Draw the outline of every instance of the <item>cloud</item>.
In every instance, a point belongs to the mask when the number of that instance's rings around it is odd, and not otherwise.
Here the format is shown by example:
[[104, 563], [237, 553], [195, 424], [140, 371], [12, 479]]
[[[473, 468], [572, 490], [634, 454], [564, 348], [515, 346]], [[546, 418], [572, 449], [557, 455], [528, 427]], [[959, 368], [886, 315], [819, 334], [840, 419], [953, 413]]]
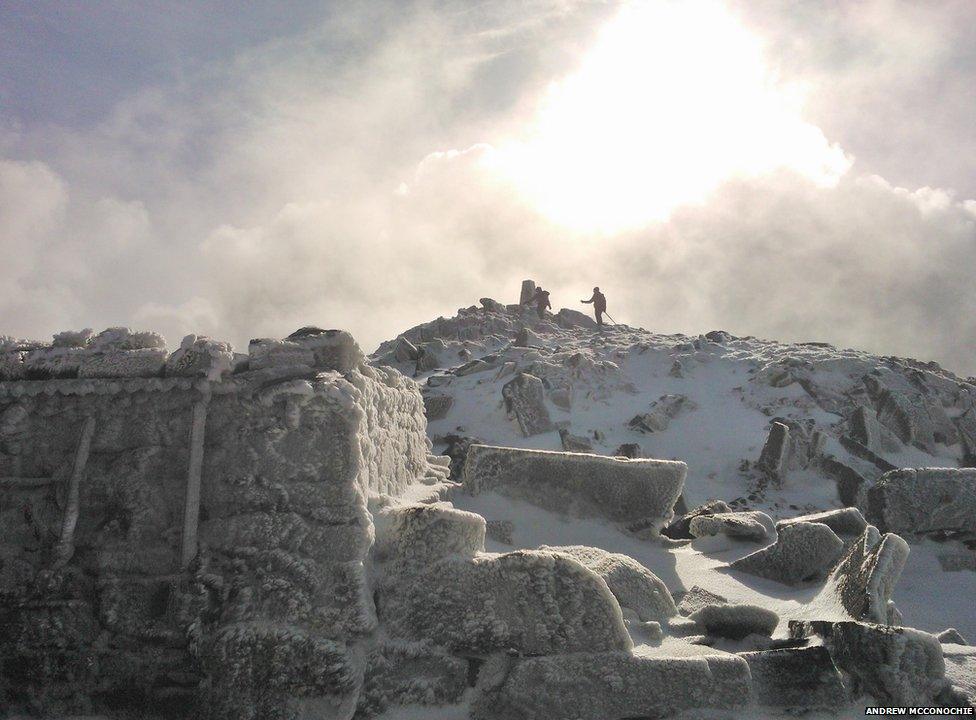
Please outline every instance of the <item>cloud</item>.
[[[575, 307], [595, 283], [605, 289], [616, 319], [657, 330], [695, 333], [715, 328], [782, 339], [819, 340], [941, 361], [954, 368], [976, 373], [968, 349], [976, 339], [967, 270], [976, 238], [974, 201], [937, 183], [894, 184], [836, 160], [861, 151], [809, 124], [809, 158], [831, 160], [831, 184], [794, 162], [766, 162], [758, 172], [716, 178], [705, 195], [628, 229], [604, 232], [558, 224], [500, 167], [507, 143], [525, 136], [553, 79], [571, 78], [615, 8], [612, 4], [555, 2], [407, 5], [392, 15], [383, 3], [328, 15], [265, 41], [208, 53], [205, 63], [180, 67], [179, 76], [142, 79], [111, 102], [97, 122], [81, 124], [0, 118], [0, 332], [41, 338], [63, 328], [123, 324], [161, 331], [172, 347], [187, 333], [208, 333], [243, 347], [251, 336], [283, 336], [305, 323], [350, 329], [368, 349], [406, 328], [489, 296], [513, 302], [521, 279], [534, 277], [553, 292], [553, 305]], [[587, 173], [590, 151], [567, 144], [560, 147], [562, 173]]]

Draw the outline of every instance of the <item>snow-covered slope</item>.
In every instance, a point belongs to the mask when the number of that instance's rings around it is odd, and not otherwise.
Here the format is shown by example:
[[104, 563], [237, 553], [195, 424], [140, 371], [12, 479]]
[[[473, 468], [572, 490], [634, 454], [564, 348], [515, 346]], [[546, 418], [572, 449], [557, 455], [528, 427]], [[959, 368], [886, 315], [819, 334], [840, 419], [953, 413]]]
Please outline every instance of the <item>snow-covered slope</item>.
[[[482, 304], [410, 329], [379, 347], [370, 362], [395, 366], [421, 383], [428, 411], [428, 432], [437, 452], [452, 455], [456, 480], [469, 443], [681, 460], [689, 466], [677, 514], [711, 499], [725, 500], [733, 510], [761, 510], [776, 520], [853, 505], [867, 511], [866, 491], [889, 469], [907, 467], [968, 467], [976, 450], [976, 385], [933, 364], [833, 347], [823, 343], [786, 344], [717, 331], [696, 337], [665, 335], [620, 325], [599, 329], [589, 317], [568, 309], [540, 320], [535, 310], [484, 299]], [[756, 550], [756, 544], [708, 536], [683, 544], [649, 541], [611, 521], [572, 517], [493, 492], [474, 495], [456, 491], [452, 505], [487, 518], [489, 552], [582, 544], [630, 556], [655, 573], [678, 599], [696, 584], [734, 603], [757, 605], [778, 613], [777, 638], [786, 636], [788, 620], [828, 618], [837, 612], [822, 581], [789, 586], [730, 568], [730, 563]], [[911, 551], [893, 597], [906, 625], [935, 633], [954, 626], [967, 638], [976, 637], [976, 559], [972, 532], [938, 532], [909, 537]], [[663, 639], [644, 636], [640, 623], [628, 622], [637, 653], [668, 656], [749, 649], [731, 640], [707, 650], [666, 633]]]

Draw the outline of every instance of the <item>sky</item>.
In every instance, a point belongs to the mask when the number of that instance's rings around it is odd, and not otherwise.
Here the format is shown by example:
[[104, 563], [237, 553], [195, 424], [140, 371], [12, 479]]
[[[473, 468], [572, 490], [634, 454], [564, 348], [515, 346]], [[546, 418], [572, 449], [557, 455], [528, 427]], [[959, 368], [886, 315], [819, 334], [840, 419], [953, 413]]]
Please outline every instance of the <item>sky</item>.
[[616, 320], [661, 332], [701, 333], [714, 329], [789, 341], [816, 341], [938, 362], [964, 375], [976, 374], [976, 290], [973, 279], [976, 220], [976, 4], [968, 0], [618, 0], [471, 0], [263, 3], [0, 0], [0, 334], [42, 339], [62, 329], [120, 325], [160, 331], [174, 348], [188, 332], [229, 340], [243, 352], [250, 337], [283, 336], [305, 324], [350, 329], [367, 351], [411, 326], [489, 298], [515, 303], [521, 279], [532, 278], [551, 291], [553, 306], [588, 309], [578, 302], [599, 284]]

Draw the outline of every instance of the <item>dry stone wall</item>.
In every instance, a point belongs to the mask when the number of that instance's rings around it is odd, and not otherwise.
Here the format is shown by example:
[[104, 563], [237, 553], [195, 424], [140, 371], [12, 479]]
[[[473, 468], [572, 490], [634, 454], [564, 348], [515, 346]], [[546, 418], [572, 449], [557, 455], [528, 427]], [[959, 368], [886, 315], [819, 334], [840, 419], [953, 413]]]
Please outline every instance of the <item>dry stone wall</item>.
[[[363, 562], [374, 539], [367, 499], [372, 495], [397, 495], [410, 483], [443, 470], [429, 466], [423, 403], [416, 385], [393, 370], [368, 367], [349, 334], [306, 328], [284, 341], [253, 341], [249, 355], [234, 362], [228, 346], [192, 337], [170, 357], [158, 347], [96, 349], [90, 333], [71, 339], [80, 347], [20, 350], [5, 346], [0, 381], [0, 706], [42, 714], [110, 712], [150, 707], [164, 715], [239, 718], [289, 717], [310, 707], [349, 716], [356, 704], [364, 670], [362, 639], [375, 628], [376, 616]], [[38, 359], [63, 358], [56, 366]], [[114, 331], [111, 338], [138, 336]]]

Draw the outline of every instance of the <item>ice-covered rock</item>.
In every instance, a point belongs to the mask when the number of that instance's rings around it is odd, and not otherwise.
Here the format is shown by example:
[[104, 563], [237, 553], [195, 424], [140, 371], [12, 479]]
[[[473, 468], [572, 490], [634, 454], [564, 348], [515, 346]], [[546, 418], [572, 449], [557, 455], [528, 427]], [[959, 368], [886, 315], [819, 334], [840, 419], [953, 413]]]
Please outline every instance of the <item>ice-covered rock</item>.
[[881, 529], [902, 534], [915, 534], [957, 532], [976, 532], [976, 469], [938, 468], [906, 468], [885, 473], [867, 492], [867, 519]]
[[693, 519], [700, 516], [707, 516], [732, 512], [732, 508], [722, 500], [710, 500], [674, 520], [662, 529], [662, 534], [673, 539], [690, 539], [694, 537], [691, 533], [690, 526]]
[[454, 399], [452, 395], [440, 394], [426, 391], [423, 395], [425, 412], [428, 422], [430, 422], [444, 418], [450, 410], [453, 405]]
[[855, 541], [831, 573], [823, 591], [837, 597], [846, 611], [855, 619], [884, 624], [896, 624], [891, 614], [891, 599], [893, 591], [909, 555], [909, 546], [901, 537], [890, 533], [882, 536], [874, 526], [868, 526], [860, 538]]
[[541, 546], [538, 550], [565, 553], [598, 574], [606, 583], [622, 607], [632, 609], [641, 621], [661, 621], [674, 616], [677, 612], [674, 601], [665, 584], [653, 573], [634, 559], [626, 555], [608, 552], [598, 548], [582, 546]]
[[651, 657], [619, 653], [578, 653], [520, 659], [498, 656], [489, 659], [479, 674], [477, 690], [471, 709], [472, 720], [553, 720], [560, 717], [578, 720], [604, 720], [647, 717], [667, 717], [687, 710], [744, 708], [752, 699], [747, 662], [733, 655], [710, 655], [698, 657]]
[[780, 521], [775, 524], [777, 529], [801, 522], [822, 523], [839, 535], [860, 535], [867, 527], [867, 523], [860, 511], [854, 506], [840, 509], [831, 510], [799, 516]]
[[831, 622], [823, 621], [790, 621], [790, 635], [795, 638], [820, 636], [836, 667], [849, 675], [853, 681], [852, 692], [854, 696], [866, 691], [882, 704], [903, 706], [934, 705], [939, 697], [949, 690], [950, 684], [946, 679], [942, 648], [937, 638], [931, 634], [910, 628], [884, 626], [852, 621]]
[[311, 350], [295, 342], [269, 338], [251, 339], [248, 348], [250, 370], [258, 370], [275, 367], [298, 365], [313, 367], [314, 363], [314, 358]]
[[210, 380], [217, 381], [223, 376], [232, 372], [234, 365], [234, 355], [232, 347], [229, 343], [213, 340], [204, 336], [188, 335], [181, 341], [181, 346], [166, 359], [165, 372], [167, 376], [182, 377], [205, 377]]
[[386, 711], [390, 706], [417, 705], [427, 706], [451, 704], [458, 702], [468, 685], [468, 662], [431, 647], [429, 643], [384, 640], [366, 656], [364, 678], [356, 709], [356, 718], [369, 718]]
[[385, 509], [376, 517], [377, 533], [374, 554], [380, 561], [391, 561], [403, 564], [424, 565], [452, 555], [471, 557], [484, 550], [486, 527], [485, 519], [480, 515], [455, 509], [446, 504], [441, 503], [430, 505], [400, 505]]
[[705, 605], [688, 615], [689, 619], [699, 624], [711, 635], [736, 640], [740, 640], [752, 634], [770, 636], [776, 628], [780, 618], [774, 611], [754, 605], [721, 603]]
[[244, 623], [226, 626], [205, 650], [203, 664], [210, 681], [205, 685], [198, 710], [206, 717], [215, 719], [286, 720], [306, 714], [302, 711], [314, 706], [318, 716], [349, 717], [355, 708], [362, 679], [362, 664], [343, 643], [313, 635], [289, 625], [269, 623]]
[[948, 628], [935, 635], [941, 644], [946, 644], [969, 645], [969, 642], [954, 628]]
[[465, 490], [473, 494], [495, 491], [545, 508], [582, 516], [599, 516], [626, 522], [645, 521], [646, 527], [658, 529], [671, 519], [674, 504], [681, 490], [688, 468], [683, 462], [642, 459], [627, 459], [595, 455], [520, 449], [473, 444], [468, 451], [463, 473]]
[[748, 663], [757, 705], [780, 708], [794, 711], [823, 710], [834, 710], [847, 706], [851, 699], [841, 674], [835, 666], [827, 649], [822, 646], [813, 646], [737, 653]]
[[779, 532], [777, 541], [771, 545], [731, 563], [733, 569], [791, 585], [822, 576], [843, 555], [844, 543], [828, 526], [818, 523], [800, 522], [785, 527]]
[[155, 377], [162, 373], [167, 356], [165, 348], [148, 347], [136, 349], [110, 349], [86, 352], [79, 365], [77, 373], [79, 378], [114, 378]]
[[764, 513], [757, 511], [746, 511], [724, 513], [709, 515], [702, 514], [692, 518], [689, 525], [689, 533], [696, 538], [719, 535], [724, 535], [730, 538], [759, 542], [763, 542], [776, 537], [776, 528], [772, 519]]
[[686, 396], [679, 394], [668, 394], [661, 397], [652, 404], [650, 412], [637, 415], [629, 421], [629, 427], [637, 431], [650, 433], [665, 431], [669, 426], [671, 421], [686, 413], [696, 409], [697, 405]]
[[548, 411], [545, 405], [545, 395], [542, 382], [539, 378], [527, 373], [519, 373], [514, 379], [506, 383], [501, 390], [508, 411], [516, 420], [523, 435], [527, 437], [551, 431], [553, 427]]
[[303, 327], [290, 335], [285, 339], [309, 351], [312, 358], [312, 366], [318, 369], [333, 370], [344, 374], [358, 368], [365, 360], [364, 354], [351, 334], [346, 331], [333, 329], [325, 330], [315, 327]]
[[566, 452], [583, 453], [593, 453], [592, 441], [585, 437], [571, 434], [567, 429], [560, 429], [559, 434], [562, 447]]
[[507, 545], [513, 545], [513, 535], [515, 528], [514, 523], [509, 520], [486, 520], [486, 537], [497, 542]]
[[681, 598], [677, 606], [678, 612], [683, 616], [688, 616], [705, 606], [723, 604], [728, 603], [727, 598], [707, 590], [697, 585], [693, 585]]
[[567, 555], [535, 551], [518, 551], [501, 555], [482, 554], [472, 558], [449, 557], [393, 578], [379, 590], [379, 613], [393, 637], [411, 640], [429, 640], [454, 652], [482, 654], [511, 649], [530, 655], [585, 651], [628, 650], [632, 644], [623, 621], [620, 606], [602, 578]]

